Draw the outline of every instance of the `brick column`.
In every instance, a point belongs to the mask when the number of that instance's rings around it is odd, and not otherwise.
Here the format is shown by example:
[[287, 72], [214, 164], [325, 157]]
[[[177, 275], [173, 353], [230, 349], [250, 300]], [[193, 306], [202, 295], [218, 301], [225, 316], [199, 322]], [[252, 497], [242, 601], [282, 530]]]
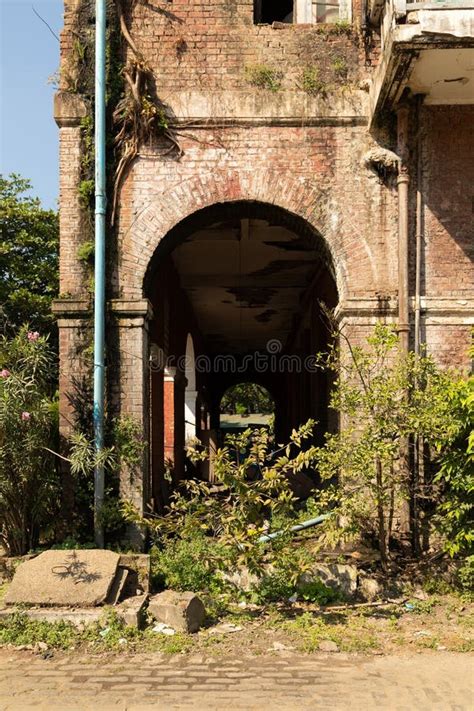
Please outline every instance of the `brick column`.
[[176, 416], [175, 407], [175, 386], [176, 368], [172, 367], [166, 367], [164, 372], [163, 395], [164, 431], [164, 451], [165, 465], [174, 469], [175, 453], [175, 420]]
[[[68, 451], [68, 441], [78, 415], [73, 406], [74, 398], [91, 384], [91, 364], [88, 350], [92, 337], [92, 330], [90, 304], [85, 300], [58, 299], [53, 302], [52, 310], [57, 319], [59, 340], [59, 416], [60, 450], [66, 456]], [[63, 507], [64, 521], [72, 521], [71, 517], [74, 507], [74, 485], [67, 465], [61, 461]]]
[[83, 298], [87, 295], [87, 278], [85, 266], [78, 257], [78, 249], [85, 240], [91, 238], [90, 229], [87, 224], [88, 218], [80, 202], [79, 186], [81, 179], [82, 135], [81, 120], [88, 115], [88, 106], [81, 96], [59, 91], [54, 97], [54, 117], [59, 129], [60, 199], [60, 293], [68, 297]]
[[184, 471], [185, 422], [185, 401], [184, 397], [185, 389], [185, 380], [183, 374], [175, 367], [166, 367], [164, 373], [163, 395], [164, 419], [164, 447], [165, 463], [172, 468], [173, 483], [177, 483], [183, 475]]
[[120, 472], [120, 497], [132, 501], [141, 514], [145, 511], [150, 500], [151, 490], [149, 456], [150, 410], [150, 381], [148, 324], [152, 316], [152, 308], [147, 299], [133, 300], [123, 300], [115, 299], [110, 301], [109, 307], [114, 319], [108, 331], [107, 348], [107, 374], [109, 394], [109, 406], [114, 415], [121, 417], [131, 416], [142, 430], [144, 442], [148, 445], [144, 450], [141, 465], [131, 470], [127, 468]]

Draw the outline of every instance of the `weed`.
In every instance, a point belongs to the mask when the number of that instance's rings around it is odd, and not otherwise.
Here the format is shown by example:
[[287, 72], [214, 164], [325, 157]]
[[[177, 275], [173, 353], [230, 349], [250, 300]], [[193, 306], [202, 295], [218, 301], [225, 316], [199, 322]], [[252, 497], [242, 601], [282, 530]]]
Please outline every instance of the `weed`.
[[433, 610], [439, 603], [438, 598], [434, 597], [427, 600], [414, 600], [410, 601], [413, 606], [412, 613], [420, 615], [423, 614], [430, 614]]
[[86, 241], [79, 246], [77, 250], [77, 258], [84, 263], [89, 264], [93, 261], [94, 256], [95, 246], [93, 241]]
[[246, 67], [245, 72], [245, 77], [247, 82], [252, 85], [263, 89], [267, 89], [273, 92], [277, 92], [281, 87], [281, 82], [283, 77], [283, 73], [264, 65], [255, 65]]
[[320, 79], [318, 67], [306, 67], [303, 71], [301, 79], [301, 89], [311, 96], [319, 95], [323, 97], [327, 96], [327, 84]]
[[156, 644], [159, 650], [160, 651], [166, 654], [180, 654], [189, 651], [192, 646], [192, 641], [189, 636], [182, 633], [178, 633], [173, 636], [156, 635], [156, 633], [150, 632], [156, 636]]
[[338, 56], [333, 60], [332, 64], [332, 68], [334, 72], [339, 79], [346, 79], [348, 72], [348, 65], [346, 60], [344, 57]]
[[6, 618], [0, 620], [0, 644], [27, 645], [41, 642], [45, 643], [50, 647], [61, 649], [67, 649], [73, 646], [78, 634], [77, 631], [70, 623], [61, 621], [52, 623], [36, 620], [31, 620], [23, 613], [17, 612]]
[[474, 554], [466, 558], [462, 565], [459, 569], [458, 574], [458, 578], [460, 583], [466, 594], [474, 595]]
[[87, 209], [91, 206], [94, 195], [95, 187], [95, 181], [92, 179], [85, 179], [80, 182], [78, 186], [78, 191], [81, 204], [83, 208]]
[[348, 36], [352, 34], [352, 24], [348, 21], [343, 19], [339, 19], [334, 23], [333, 30], [333, 34], [342, 35], [346, 35]]
[[82, 549], [87, 550], [96, 548], [96, 544], [92, 541], [83, 543], [72, 537], [64, 539], [61, 543], [55, 544], [49, 547], [53, 550], [73, 550]]
[[220, 551], [220, 546], [208, 537], [198, 532], [184, 538], [168, 539], [163, 548], [155, 546], [150, 550], [153, 582], [156, 587], [167, 587], [178, 590], [199, 592], [207, 590], [212, 590], [216, 592], [223, 591], [225, 587], [222, 577], [217, 574], [212, 562]]
[[453, 592], [452, 586], [446, 581], [441, 578], [437, 577], [430, 577], [425, 579], [422, 585], [422, 589], [429, 595], [448, 595]]

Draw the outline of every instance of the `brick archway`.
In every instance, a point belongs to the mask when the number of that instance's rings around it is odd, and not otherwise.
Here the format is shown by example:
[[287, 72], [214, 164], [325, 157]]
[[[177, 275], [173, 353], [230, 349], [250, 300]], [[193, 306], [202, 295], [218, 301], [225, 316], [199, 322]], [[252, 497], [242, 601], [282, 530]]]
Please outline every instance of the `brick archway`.
[[133, 221], [121, 238], [119, 249], [122, 257], [118, 270], [118, 284], [121, 297], [134, 299], [143, 298], [145, 278], [151, 260], [162, 240], [181, 222], [200, 210], [218, 204], [240, 201], [256, 202], [275, 206], [304, 221], [323, 239], [331, 258], [337, 288], [341, 300], [347, 293], [347, 261], [342, 239], [334, 219], [335, 208], [327, 191], [322, 189], [310, 180], [269, 170], [252, 171], [228, 173], [225, 178], [211, 174], [184, 181], [155, 196], [137, 212]]

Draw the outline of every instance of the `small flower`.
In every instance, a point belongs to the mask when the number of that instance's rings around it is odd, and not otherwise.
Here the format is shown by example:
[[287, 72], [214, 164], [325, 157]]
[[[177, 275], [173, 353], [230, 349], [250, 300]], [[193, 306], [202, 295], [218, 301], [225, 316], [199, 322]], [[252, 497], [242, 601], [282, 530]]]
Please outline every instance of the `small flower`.
[[29, 331], [27, 334], [27, 337], [29, 341], [37, 341], [40, 335], [39, 332], [34, 331], [36, 332]]
[[6, 370], [8, 369], [4, 369], [0, 371], [0, 377], [3, 378], [8, 378], [10, 375], [10, 371]]
[[29, 412], [25, 411], [23, 411], [21, 417], [22, 421], [29, 421], [31, 417], [31, 415]]

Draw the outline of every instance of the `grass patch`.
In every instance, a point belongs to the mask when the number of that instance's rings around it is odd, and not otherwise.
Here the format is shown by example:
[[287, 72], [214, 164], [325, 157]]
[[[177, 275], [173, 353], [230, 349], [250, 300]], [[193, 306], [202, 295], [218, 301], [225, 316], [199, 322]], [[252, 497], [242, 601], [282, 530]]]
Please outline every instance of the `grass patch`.
[[361, 618], [354, 616], [347, 616], [340, 622], [334, 622], [330, 616], [320, 616], [309, 613], [304, 613], [294, 620], [285, 622], [282, 627], [289, 633], [293, 640], [301, 650], [309, 653], [317, 651], [322, 641], [333, 641], [343, 652], [364, 652], [379, 647], [379, 642], [370, 625]]
[[253, 86], [260, 88], [269, 90], [276, 93], [281, 87], [283, 77], [283, 73], [265, 65], [253, 65], [245, 68], [245, 77], [247, 82]]
[[327, 94], [328, 90], [327, 84], [320, 77], [319, 71], [317, 67], [312, 66], [304, 68], [300, 81], [301, 89], [310, 96], [320, 96], [324, 98]]

